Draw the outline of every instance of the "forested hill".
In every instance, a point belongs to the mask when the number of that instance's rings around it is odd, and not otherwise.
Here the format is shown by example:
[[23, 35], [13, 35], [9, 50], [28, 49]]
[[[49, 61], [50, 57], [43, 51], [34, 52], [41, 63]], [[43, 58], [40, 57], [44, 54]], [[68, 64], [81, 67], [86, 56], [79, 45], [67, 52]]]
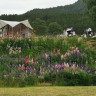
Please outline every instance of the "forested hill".
[[57, 13], [73, 13], [71, 14], [76, 13], [82, 13], [86, 11], [87, 11], [86, 3], [85, 5], [83, 1], [84, 0], [79, 0], [73, 4], [64, 6], [60, 6], [51, 8], [43, 9], [34, 9], [30, 11], [29, 11], [25, 14], [32, 13], [39, 13], [44, 12], [42, 13], [46, 12], [44, 13], [48, 12], [50, 13], [50, 12], [54, 13], [52, 12]]

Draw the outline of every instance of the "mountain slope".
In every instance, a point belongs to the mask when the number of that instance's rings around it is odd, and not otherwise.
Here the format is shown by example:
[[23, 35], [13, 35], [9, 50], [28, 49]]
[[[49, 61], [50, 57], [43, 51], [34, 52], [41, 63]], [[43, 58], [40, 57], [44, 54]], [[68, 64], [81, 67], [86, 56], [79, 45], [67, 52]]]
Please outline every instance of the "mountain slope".
[[52, 13], [67, 13], [65, 14], [72, 13], [82, 13], [88, 10], [87, 9], [87, 8], [83, 1], [84, 0], [79, 0], [73, 4], [64, 6], [60, 6], [51, 8], [43, 9], [34, 9], [30, 11], [29, 11], [25, 14], [38, 13], [43, 13], [41, 12], [45, 13], [43, 12], [47, 13], [45, 12]]

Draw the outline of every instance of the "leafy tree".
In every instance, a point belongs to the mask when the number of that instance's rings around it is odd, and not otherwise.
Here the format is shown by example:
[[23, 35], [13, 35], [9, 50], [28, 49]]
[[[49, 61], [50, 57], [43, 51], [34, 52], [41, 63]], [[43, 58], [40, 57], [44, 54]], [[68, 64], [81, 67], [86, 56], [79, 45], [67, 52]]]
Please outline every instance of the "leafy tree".
[[33, 29], [34, 29], [36, 34], [39, 35], [46, 35], [48, 31], [48, 29], [46, 25], [46, 22], [45, 21], [40, 19], [41, 18], [37, 18], [34, 22], [32, 22]]
[[93, 6], [96, 6], [96, 0], [86, 0], [88, 9], [90, 10]]
[[63, 32], [62, 28], [57, 22], [53, 22], [49, 24], [48, 32], [51, 34], [55, 35], [60, 34]]
[[94, 23], [96, 24], [96, 6], [93, 6], [90, 11], [90, 16]]
[[87, 0], [87, 6], [89, 10], [89, 16], [90, 16], [92, 21], [96, 24], [96, 0]]

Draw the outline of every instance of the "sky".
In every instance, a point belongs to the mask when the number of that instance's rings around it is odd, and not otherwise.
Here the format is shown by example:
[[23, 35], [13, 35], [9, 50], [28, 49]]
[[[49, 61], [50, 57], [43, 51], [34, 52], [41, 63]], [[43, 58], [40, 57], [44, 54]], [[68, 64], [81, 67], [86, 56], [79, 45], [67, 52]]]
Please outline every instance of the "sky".
[[44, 8], [42, 9], [47, 8], [60, 6], [63, 6], [75, 3], [75, 2], [79, 0], [0, 0], [0, 15], [3, 14], [22, 14], [33, 9], [39, 8], [41, 9]]

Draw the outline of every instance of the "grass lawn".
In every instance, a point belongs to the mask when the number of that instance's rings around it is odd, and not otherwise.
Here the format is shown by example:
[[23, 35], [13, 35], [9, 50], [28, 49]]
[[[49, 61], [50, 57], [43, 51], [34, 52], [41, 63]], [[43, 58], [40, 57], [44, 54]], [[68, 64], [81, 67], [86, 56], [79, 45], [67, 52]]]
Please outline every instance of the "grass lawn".
[[88, 87], [32, 87], [18, 88], [0, 88], [0, 96], [96, 96], [96, 87], [90, 86]]

